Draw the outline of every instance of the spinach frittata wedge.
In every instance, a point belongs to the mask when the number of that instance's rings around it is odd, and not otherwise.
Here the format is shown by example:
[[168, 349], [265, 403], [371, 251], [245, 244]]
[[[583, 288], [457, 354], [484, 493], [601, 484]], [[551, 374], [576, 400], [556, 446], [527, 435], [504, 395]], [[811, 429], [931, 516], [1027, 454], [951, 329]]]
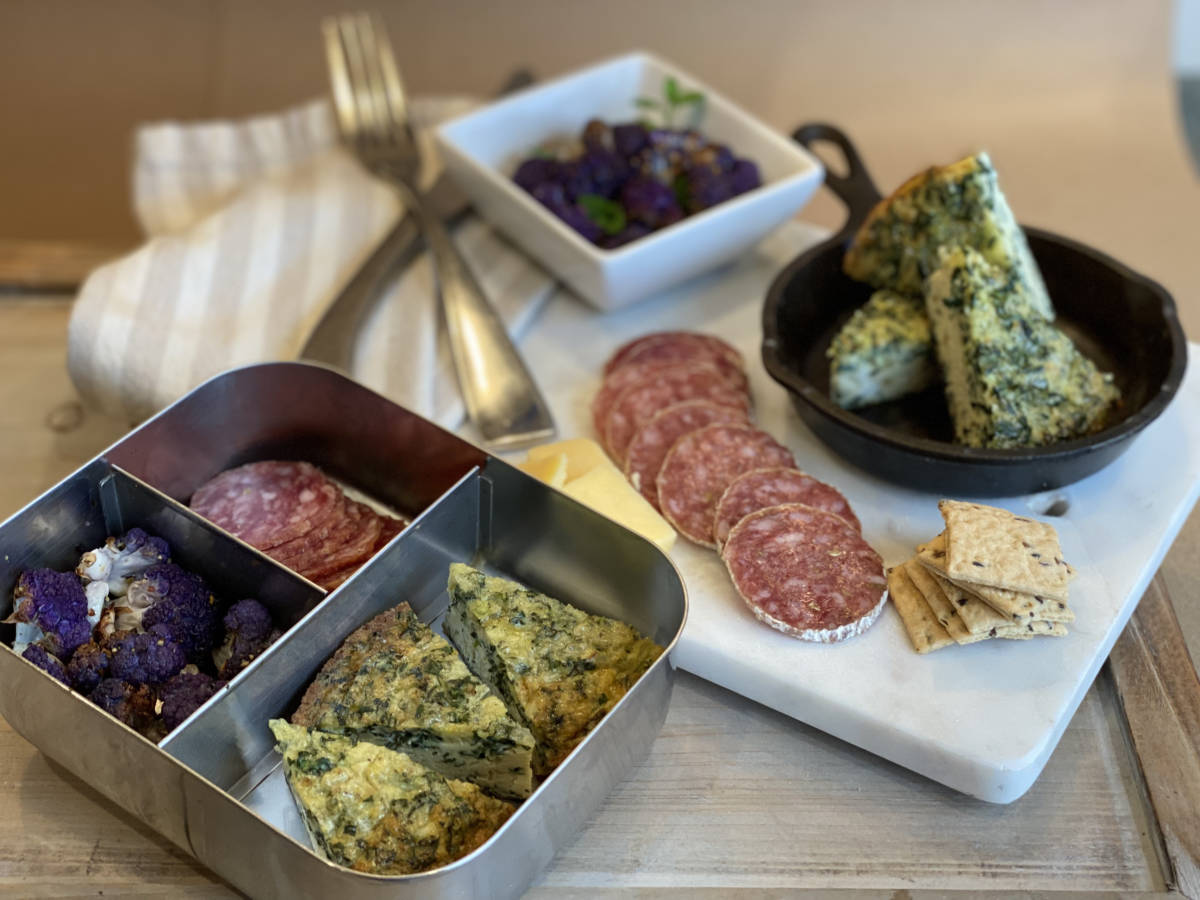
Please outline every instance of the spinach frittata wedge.
[[888, 401], [925, 390], [937, 381], [937, 371], [924, 299], [902, 295], [887, 289], [874, 292], [866, 304], [856, 310], [834, 338], [826, 352], [830, 362], [830, 391], [832, 400], [843, 408], [852, 409]]
[[284, 772], [314, 846], [330, 861], [358, 871], [384, 875], [412, 874], [440, 866], [461, 858], [485, 842], [516, 809], [512, 804], [486, 795], [474, 784], [445, 778], [402, 753], [351, 738], [303, 728], [278, 719], [269, 723], [283, 759]]
[[939, 268], [927, 280], [926, 305], [945, 378], [946, 395], [958, 442], [972, 446], [999, 448], [1039, 446], [1099, 431], [1120, 394], [1110, 375], [1102, 373], [1075, 346], [1069, 337], [1040, 315], [1011, 270], [997, 268], [972, 249], [945, 248]]
[[470, 566], [451, 564], [448, 585], [450, 605], [444, 621], [445, 632], [459, 649], [470, 667], [506, 701], [511, 712], [531, 730], [537, 742], [534, 758], [534, 774], [545, 776], [574, 748], [660, 655], [663, 649], [625, 623], [586, 612], [505, 579], [488, 576]]
[[938, 249], [943, 246], [965, 246], [979, 251], [990, 263], [1012, 271], [1031, 302], [1044, 318], [1054, 319], [1053, 307], [1029, 246], [999, 186], [994, 166], [985, 152], [942, 167], [934, 167], [912, 177], [872, 210], [855, 236], [842, 264], [845, 272], [854, 279], [914, 297], [923, 295], [923, 281], [938, 265]]
[[510, 716], [503, 701], [474, 676], [451, 646], [417, 618], [406, 603], [374, 618], [350, 635], [311, 684], [292, 719], [293, 724], [351, 736], [403, 752], [447, 777], [472, 781], [497, 797], [524, 798], [532, 792], [533, 735]]

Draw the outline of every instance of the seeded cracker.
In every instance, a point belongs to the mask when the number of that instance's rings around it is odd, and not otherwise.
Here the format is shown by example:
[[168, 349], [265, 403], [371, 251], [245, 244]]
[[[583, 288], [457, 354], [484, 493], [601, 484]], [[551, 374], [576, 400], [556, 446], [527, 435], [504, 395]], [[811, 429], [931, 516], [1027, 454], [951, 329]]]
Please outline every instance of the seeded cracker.
[[903, 622], [913, 647], [918, 654], [924, 654], [956, 643], [947, 631], [938, 622], [922, 596], [915, 587], [902, 566], [896, 566], [888, 574], [888, 594]]
[[979, 598], [967, 595], [960, 587], [939, 573], [922, 566], [927, 575], [934, 579], [968, 630], [973, 634], [986, 633], [994, 628], [1010, 626], [1014, 622], [1009, 617], [995, 610]]
[[[1064, 601], [1051, 599], [1041, 596], [959, 582], [955, 585], [966, 594], [977, 597], [1013, 622], [1026, 622], [1030, 620], [1041, 620], [1059, 622], [1072, 622], [1075, 617]], [[944, 533], [917, 547], [917, 557], [922, 564], [936, 575], [945, 577], [946, 544]]]
[[904, 564], [905, 571], [921, 594], [939, 622], [958, 644], [970, 644], [996, 636], [989, 634], [972, 634], [961, 620], [955, 613], [952, 605], [928, 571], [914, 558]]
[[1067, 600], [1068, 585], [1075, 572], [1063, 560], [1056, 532], [1052, 526], [993, 507], [942, 499], [938, 505], [947, 525], [946, 575], [953, 580], [1006, 589], [1063, 601]]

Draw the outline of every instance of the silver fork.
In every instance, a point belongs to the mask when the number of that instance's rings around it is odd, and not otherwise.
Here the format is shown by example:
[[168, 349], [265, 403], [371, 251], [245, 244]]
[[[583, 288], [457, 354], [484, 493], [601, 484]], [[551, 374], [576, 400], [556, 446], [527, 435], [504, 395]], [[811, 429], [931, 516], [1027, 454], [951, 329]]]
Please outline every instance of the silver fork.
[[431, 213], [417, 184], [422, 168], [421, 152], [409, 119], [405, 94], [386, 31], [373, 17], [362, 13], [326, 19], [322, 25], [340, 135], [368, 170], [392, 184], [421, 229], [431, 255], [454, 363], [467, 410], [485, 444], [496, 449], [512, 449], [553, 437], [555, 430], [547, 405], [501, 321], [436, 215]]

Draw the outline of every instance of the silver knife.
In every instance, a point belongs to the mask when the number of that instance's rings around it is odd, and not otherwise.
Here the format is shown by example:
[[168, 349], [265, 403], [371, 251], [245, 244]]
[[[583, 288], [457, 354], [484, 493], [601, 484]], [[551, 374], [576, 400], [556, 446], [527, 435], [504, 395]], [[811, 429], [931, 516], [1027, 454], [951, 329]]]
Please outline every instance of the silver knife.
[[[380, 287], [389, 274], [405, 267], [423, 252], [424, 244], [413, 215], [405, 213], [346, 284], [307, 337], [299, 354], [300, 358], [326, 363], [347, 372], [350, 370], [354, 346], [360, 326], [380, 295]], [[432, 214], [451, 227], [470, 209], [469, 200], [443, 171], [423, 198]], [[534, 81], [531, 72], [522, 69], [511, 75], [498, 94], [502, 95], [521, 89]]]

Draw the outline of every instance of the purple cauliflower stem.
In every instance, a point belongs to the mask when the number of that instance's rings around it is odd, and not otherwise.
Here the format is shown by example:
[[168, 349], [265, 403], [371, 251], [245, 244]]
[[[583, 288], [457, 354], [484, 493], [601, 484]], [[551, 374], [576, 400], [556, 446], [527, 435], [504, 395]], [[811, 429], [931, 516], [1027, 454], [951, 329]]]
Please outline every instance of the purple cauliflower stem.
[[78, 647], [65, 668], [70, 686], [79, 693], [86, 695], [91, 693], [103, 679], [109, 677], [111, 657], [108, 647], [93, 640]]
[[164, 724], [168, 730], [173, 730], [205, 702], [225, 686], [225, 681], [214, 679], [202, 673], [183, 672], [175, 676], [163, 685], [160, 691], [161, 716]]
[[115, 678], [107, 678], [101, 681], [89, 697], [92, 703], [130, 727], [140, 732], [145, 732], [153, 727], [155, 720], [155, 694], [147, 685], [133, 685]]
[[281, 634], [275, 627], [269, 611], [258, 600], [246, 599], [233, 605], [226, 614], [223, 621], [226, 632], [224, 642], [213, 651], [213, 661], [218, 673], [218, 677], [227, 681], [232, 679]]
[[184, 649], [173, 639], [170, 629], [160, 624], [143, 633], [118, 633], [105, 640], [105, 648], [110, 654], [109, 670], [111, 677], [136, 685], [162, 683], [178, 673], [187, 662]]
[[68, 677], [67, 672], [60, 660], [46, 651], [41, 644], [29, 644], [22, 653], [23, 658], [42, 669], [56, 679], [64, 684], [68, 684]]
[[161, 538], [149, 535], [140, 528], [132, 528], [121, 538], [109, 537], [103, 546], [85, 553], [76, 567], [76, 574], [87, 583], [105, 583], [108, 593], [115, 597], [123, 596], [134, 579], [152, 566], [167, 561], [170, 555], [169, 545]]
[[174, 563], [154, 565], [128, 587], [127, 604], [135, 613], [140, 610], [140, 626], [147, 631], [161, 625], [166, 629], [164, 633], [182, 648], [188, 659], [197, 662], [211, 651], [220, 628], [215, 599], [204, 580], [199, 576], [184, 570]]
[[21, 573], [14, 591], [14, 610], [5, 623], [24, 623], [40, 629], [41, 636], [26, 632], [26, 638], [32, 638], [47, 651], [61, 660], [67, 659], [75, 648], [91, 639], [91, 626], [87, 618], [87, 601], [83, 585], [73, 573], [62, 573], [47, 569], [36, 569]]

